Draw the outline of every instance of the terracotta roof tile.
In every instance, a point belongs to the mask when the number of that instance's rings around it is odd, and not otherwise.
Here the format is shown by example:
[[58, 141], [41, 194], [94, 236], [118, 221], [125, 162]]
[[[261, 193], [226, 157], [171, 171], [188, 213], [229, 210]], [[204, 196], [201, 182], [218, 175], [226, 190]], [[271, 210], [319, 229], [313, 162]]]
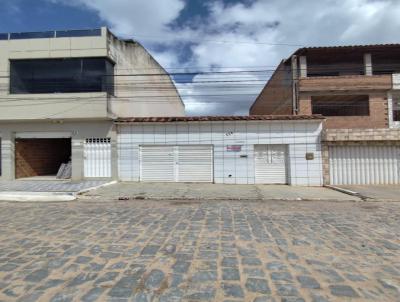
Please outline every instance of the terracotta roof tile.
[[275, 120], [324, 120], [325, 118], [320, 115], [253, 115], [249, 116], [199, 116], [177, 117], [143, 117], [121, 118], [116, 119], [115, 123], [157, 123], [180, 122], [190, 122], [213, 121], [259, 121], [266, 120], [264, 121]]

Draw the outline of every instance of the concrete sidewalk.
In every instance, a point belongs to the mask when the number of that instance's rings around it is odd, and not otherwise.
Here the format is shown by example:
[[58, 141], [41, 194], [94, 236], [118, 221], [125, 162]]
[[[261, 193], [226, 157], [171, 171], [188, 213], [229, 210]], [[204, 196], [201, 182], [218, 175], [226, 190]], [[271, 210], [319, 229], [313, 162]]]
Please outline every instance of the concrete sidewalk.
[[95, 188], [98, 188], [108, 184], [108, 181], [98, 180], [87, 180], [75, 182], [68, 180], [16, 180], [14, 181], [0, 181], [0, 201], [42, 202], [61, 201], [68, 201], [75, 200], [77, 194], [85, 192]]
[[123, 182], [88, 192], [82, 196], [83, 199], [88, 198], [99, 200], [134, 199], [152, 199], [191, 200], [318, 200], [341, 201], [359, 201], [360, 198], [322, 187], [302, 187], [279, 185], [235, 185], [187, 183], [153, 183]]
[[362, 199], [376, 201], [400, 201], [400, 185], [353, 185], [349, 186], [339, 186], [339, 187], [359, 194]]

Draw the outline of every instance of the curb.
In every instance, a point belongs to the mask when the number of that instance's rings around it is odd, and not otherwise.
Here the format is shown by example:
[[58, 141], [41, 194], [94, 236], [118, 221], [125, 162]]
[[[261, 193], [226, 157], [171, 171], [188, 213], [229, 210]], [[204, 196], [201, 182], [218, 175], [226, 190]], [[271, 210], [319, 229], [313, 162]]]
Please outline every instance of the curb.
[[359, 200], [349, 199], [344, 200], [342, 199], [333, 199], [311, 198], [299, 198], [301, 197], [293, 198], [251, 198], [253, 199], [245, 198], [238, 198], [232, 199], [234, 198], [218, 197], [203, 198], [187, 197], [148, 197], [138, 195], [140, 196], [131, 196], [133, 197], [125, 196], [121, 196], [113, 200], [116, 201], [132, 201], [147, 200], [162, 201], [160, 200], [167, 201], [250, 201], [283, 201], [312, 201], [347, 202], [356, 202]]
[[73, 193], [59, 192], [15, 192], [9, 191], [11, 192], [0, 192], [0, 201], [7, 202], [61, 202], [72, 201], [76, 199], [76, 197]]
[[360, 193], [346, 189], [330, 185], [324, 185], [324, 187], [340, 192], [345, 194], [355, 196], [364, 200], [365, 199], [367, 199], [367, 197], [360, 194]]
[[77, 192], [30, 192], [12, 191], [0, 192], [0, 202], [64, 202], [73, 201], [77, 199], [78, 195], [83, 194], [90, 191], [116, 183], [116, 181], [112, 181], [107, 183], [89, 188], [83, 189]]
[[91, 191], [94, 190], [111, 185], [118, 183], [118, 181], [114, 180], [115, 181], [107, 182], [107, 183], [92, 187], [80, 190], [80, 191], [74, 193], [77, 197], [77, 195], [81, 195], [83, 194]]

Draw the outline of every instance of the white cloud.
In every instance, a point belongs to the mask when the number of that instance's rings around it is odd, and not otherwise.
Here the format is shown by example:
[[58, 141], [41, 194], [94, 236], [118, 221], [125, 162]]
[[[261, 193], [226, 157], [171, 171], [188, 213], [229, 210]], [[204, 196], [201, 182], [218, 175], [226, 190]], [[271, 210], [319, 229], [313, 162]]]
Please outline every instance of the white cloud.
[[200, 74], [195, 76], [191, 83], [176, 83], [178, 88], [185, 101], [187, 115], [227, 115], [231, 114], [238, 115], [246, 115], [250, 106], [263, 84], [266, 80], [266, 76], [263, 76], [257, 73], [243, 72], [229, 74], [229, 80], [235, 83], [224, 83], [227, 79], [227, 75], [223, 73], [217, 74]]
[[[178, 65], [177, 42], [195, 42], [190, 45], [191, 57], [179, 65], [183, 67], [193, 66], [210, 67], [241, 67], [245, 70], [252, 66], [261, 69], [271, 69], [279, 63], [281, 59], [288, 57], [299, 46], [267, 45], [269, 44], [291, 44], [309, 46], [355, 44], [393, 43], [399, 42], [400, 14], [400, 1], [396, 0], [303, 0], [295, 3], [291, 0], [258, 0], [226, 5], [222, 0], [208, 1], [207, 6], [209, 10], [208, 16], [189, 20], [191, 26], [183, 24], [178, 28], [171, 29], [168, 25], [177, 19], [186, 5], [190, 5], [190, 1], [176, 0], [67, 0], [49, 0], [84, 6], [97, 12], [99, 16], [110, 24], [113, 31], [118, 35], [137, 37], [139, 41], [143, 39], [144, 44], [160, 62], [165, 67]], [[245, 108], [250, 101], [243, 96], [236, 96], [244, 102], [235, 101], [229, 106], [221, 106], [221, 102], [212, 104], [209, 100], [206, 107], [201, 97], [185, 97], [189, 114], [210, 112], [230, 114], [235, 113], [247, 113]], [[210, 88], [195, 84], [186, 84], [184, 96], [191, 90], [192, 95], [204, 94]], [[232, 91], [235, 86], [234, 82], [231, 87], [220, 89], [220, 93]], [[165, 51], [160, 51], [155, 45], [161, 42]], [[223, 43], [223, 41], [235, 41], [238, 43]], [[182, 90], [182, 83], [177, 86]], [[195, 76], [194, 82], [200, 78]], [[209, 41], [220, 41], [215, 43]]]

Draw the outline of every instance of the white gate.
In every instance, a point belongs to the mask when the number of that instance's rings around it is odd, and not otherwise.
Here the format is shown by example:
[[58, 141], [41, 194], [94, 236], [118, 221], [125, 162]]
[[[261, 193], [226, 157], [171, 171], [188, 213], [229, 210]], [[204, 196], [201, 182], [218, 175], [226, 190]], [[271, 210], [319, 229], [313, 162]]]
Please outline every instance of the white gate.
[[176, 181], [181, 182], [213, 182], [213, 150], [212, 146], [206, 145], [201, 146], [177, 146], [177, 159], [176, 164], [177, 174], [176, 172], [177, 177]]
[[286, 171], [287, 145], [254, 145], [255, 159], [255, 182], [258, 184], [287, 184], [287, 178]]
[[173, 146], [140, 146], [140, 181], [159, 182], [175, 182], [175, 155]]
[[84, 178], [111, 178], [111, 138], [87, 138], [84, 143]]
[[400, 184], [400, 146], [375, 146], [333, 146], [329, 147], [330, 181], [331, 185], [375, 185], [396, 184]]
[[182, 145], [180, 146], [140, 146], [140, 180], [152, 182], [213, 182], [213, 148], [209, 145]]

